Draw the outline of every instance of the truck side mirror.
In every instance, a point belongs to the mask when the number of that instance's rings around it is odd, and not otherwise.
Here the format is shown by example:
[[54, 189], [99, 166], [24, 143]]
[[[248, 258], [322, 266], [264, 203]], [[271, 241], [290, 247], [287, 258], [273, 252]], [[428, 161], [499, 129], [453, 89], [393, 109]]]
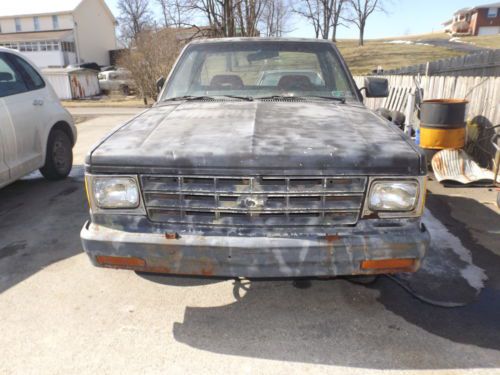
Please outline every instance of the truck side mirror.
[[162, 75], [161, 77], [157, 79], [156, 84], [156, 86], [158, 94], [160, 93], [165, 83], [165, 79]]
[[386, 78], [376, 77], [364, 77], [364, 86], [361, 90], [365, 89], [365, 96], [368, 98], [378, 98], [387, 97], [389, 94], [388, 80]]

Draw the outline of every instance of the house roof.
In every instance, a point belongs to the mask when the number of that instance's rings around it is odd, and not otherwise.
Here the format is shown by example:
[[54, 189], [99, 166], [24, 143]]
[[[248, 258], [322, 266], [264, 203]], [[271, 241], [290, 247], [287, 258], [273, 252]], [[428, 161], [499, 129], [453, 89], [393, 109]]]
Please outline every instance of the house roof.
[[464, 8], [460, 9], [455, 12], [454, 15], [461, 14], [474, 11], [480, 9], [489, 8], [493, 8], [500, 7], [500, 2], [495, 2], [497, 3], [492, 3], [475, 6], [476, 7]]
[[51, 40], [61, 40], [65, 38], [70, 35], [74, 31], [70, 30], [60, 30], [56, 31], [29, 32], [5, 33], [0, 34], [0, 43], [5, 42], [21, 42], [28, 41]]
[[473, 8], [473, 9], [486, 8], [491, 8], [500, 7], [500, 2], [494, 2], [496, 3], [491, 3], [487, 4], [479, 5]]
[[0, 10], [0, 17], [7, 17], [28, 15], [41, 14], [68, 13], [74, 11], [80, 4], [83, 0], [30, 0], [13, 0], [9, 1], [1, 1]]
[[[25, 16], [58, 14], [71, 13], [75, 11], [85, 0], [0, 0], [0, 18], [4, 18], [18, 16]], [[99, 0], [115, 24], [116, 20], [114, 16], [104, 0]]]

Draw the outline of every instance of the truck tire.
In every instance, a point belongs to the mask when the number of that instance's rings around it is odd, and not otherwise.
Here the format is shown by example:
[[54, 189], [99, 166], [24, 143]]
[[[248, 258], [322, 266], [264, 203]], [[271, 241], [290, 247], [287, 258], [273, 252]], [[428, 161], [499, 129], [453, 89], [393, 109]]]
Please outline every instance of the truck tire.
[[394, 110], [391, 114], [392, 120], [392, 122], [400, 126], [405, 124], [406, 118], [405, 114], [399, 111]]
[[69, 174], [72, 168], [73, 158], [72, 143], [68, 135], [62, 129], [53, 129], [50, 133], [48, 138], [45, 165], [40, 170], [41, 174], [48, 180], [60, 180], [66, 178]]
[[386, 108], [381, 107], [377, 109], [376, 112], [386, 119], [390, 121], [392, 121], [392, 111]]

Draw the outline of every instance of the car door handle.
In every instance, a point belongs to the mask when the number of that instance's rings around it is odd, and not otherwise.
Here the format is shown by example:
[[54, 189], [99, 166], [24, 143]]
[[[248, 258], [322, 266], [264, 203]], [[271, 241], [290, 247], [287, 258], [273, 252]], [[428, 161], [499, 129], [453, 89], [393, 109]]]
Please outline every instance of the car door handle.
[[33, 101], [33, 105], [38, 106], [42, 106], [44, 103], [45, 102], [41, 99], [36, 99]]

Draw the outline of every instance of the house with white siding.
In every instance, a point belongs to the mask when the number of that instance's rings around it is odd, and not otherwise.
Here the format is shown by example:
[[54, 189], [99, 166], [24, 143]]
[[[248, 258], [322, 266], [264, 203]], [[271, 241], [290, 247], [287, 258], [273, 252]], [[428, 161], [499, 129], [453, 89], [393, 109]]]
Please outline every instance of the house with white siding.
[[41, 68], [52, 67], [64, 67], [70, 64], [95, 62], [100, 65], [109, 65], [109, 51], [117, 48], [115, 29], [117, 22], [104, 0], [0, 0], [0, 46], [16, 49], [25, 55]]

